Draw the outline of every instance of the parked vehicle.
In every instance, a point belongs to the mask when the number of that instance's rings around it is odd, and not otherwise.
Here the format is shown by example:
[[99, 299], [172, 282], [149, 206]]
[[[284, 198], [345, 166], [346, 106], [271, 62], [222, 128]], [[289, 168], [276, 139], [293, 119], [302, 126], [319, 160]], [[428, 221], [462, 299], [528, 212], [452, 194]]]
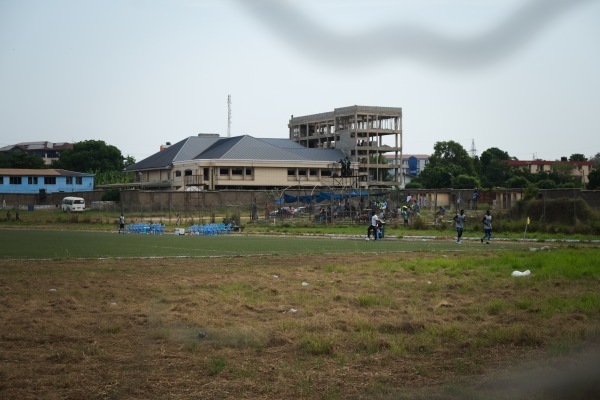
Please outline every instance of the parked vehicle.
[[65, 212], [81, 212], [85, 211], [85, 199], [78, 197], [65, 197], [62, 202], [61, 209]]

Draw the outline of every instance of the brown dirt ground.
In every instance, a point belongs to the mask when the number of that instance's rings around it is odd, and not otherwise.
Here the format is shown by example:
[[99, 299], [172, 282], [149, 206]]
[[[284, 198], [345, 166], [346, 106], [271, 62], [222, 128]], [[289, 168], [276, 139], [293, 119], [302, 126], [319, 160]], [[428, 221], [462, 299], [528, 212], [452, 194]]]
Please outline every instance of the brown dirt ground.
[[[564, 296], [598, 287], [598, 282], [545, 281], [529, 286], [510, 279], [493, 282], [477, 270], [464, 271], [459, 277], [439, 271], [423, 274], [390, 267], [426, 255], [400, 254], [379, 256], [354, 254], [327, 256], [278, 256], [201, 259], [18, 261], [0, 261], [0, 398], [5, 399], [242, 399], [304, 398], [308, 399], [487, 398], [562, 398], [566, 392], [570, 398], [597, 398], [599, 387], [588, 383], [599, 377], [600, 356], [590, 339], [598, 338], [598, 321], [577, 312], [546, 316], [534, 305], [522, 310], [502, 306], [541, 296]], [[590, 347], [580, 352], [550, 352], [565, 336]], [[504, 331], [505, 337], [493, 335]]]

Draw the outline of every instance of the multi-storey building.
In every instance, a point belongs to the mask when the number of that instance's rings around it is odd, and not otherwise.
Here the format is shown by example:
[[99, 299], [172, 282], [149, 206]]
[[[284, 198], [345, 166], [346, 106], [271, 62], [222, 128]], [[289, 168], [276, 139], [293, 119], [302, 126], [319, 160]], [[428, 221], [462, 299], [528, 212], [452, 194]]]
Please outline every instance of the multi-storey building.
[[289, 122], [289, 138], [307, 148], [324, 148], [341, 150], [352, 163], [351, 177], [356, 178], [362, 187], [382, 185], [397, 185], [400, 181], [399, 166], [388, 164], [385, 159], [385, 153], [392, 153], [395, 158], [399, 159], [402, 155], [402, 108], [389, 107], [361, 106], [355, 105], [350, 107], [338, 108], [331, 112], [296, 117], [292, 116]]

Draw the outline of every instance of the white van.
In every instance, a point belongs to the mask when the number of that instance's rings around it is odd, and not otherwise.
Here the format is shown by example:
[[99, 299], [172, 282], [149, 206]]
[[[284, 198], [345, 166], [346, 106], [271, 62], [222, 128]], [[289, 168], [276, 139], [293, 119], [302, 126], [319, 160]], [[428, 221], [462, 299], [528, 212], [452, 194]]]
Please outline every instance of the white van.
[[77, 197], [65, 197], [62, 202], [62, 206], [61, 207], [62, 211], [67, 212], [67, 211], [72, 212], [81, 212], [85, 211], [85, 201], [83, 198]]

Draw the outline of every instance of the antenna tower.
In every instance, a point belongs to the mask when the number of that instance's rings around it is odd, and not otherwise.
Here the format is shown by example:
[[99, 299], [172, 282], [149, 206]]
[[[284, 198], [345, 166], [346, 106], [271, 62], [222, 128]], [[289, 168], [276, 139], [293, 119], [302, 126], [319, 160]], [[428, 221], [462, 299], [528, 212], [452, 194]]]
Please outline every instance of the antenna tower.
[[471, 157], [474, 158], [477, 156], [477, 151], [475, 145], [474, 139], [472, 139], [472, 143], [471, 147], [470, 152]]
[[227, 137], [230, 137], [231, 135], [231, 95], [228, 95], [227, 101], [228, 109], [228, 118], [227, 133]]

